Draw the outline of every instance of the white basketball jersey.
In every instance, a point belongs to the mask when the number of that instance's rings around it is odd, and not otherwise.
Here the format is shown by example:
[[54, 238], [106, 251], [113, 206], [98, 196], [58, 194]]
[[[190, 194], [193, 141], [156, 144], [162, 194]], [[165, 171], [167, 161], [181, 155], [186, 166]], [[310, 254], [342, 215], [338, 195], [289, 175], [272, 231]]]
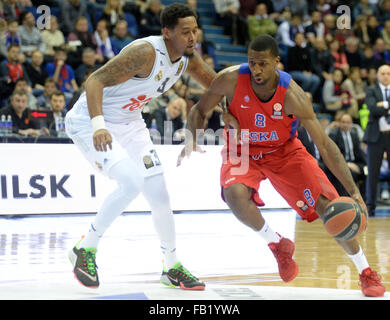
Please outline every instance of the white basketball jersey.
[[[185, 71], [188, 63], [188, 58], [184, 56], [179, 60], [174, 63], [171, 62], [168, 51], [162, 36], [151, 36], [144, 38], [135, 40], [130, 45], [137, 41], [146, 41], [153, 45], [155, 49], [156, 55], [154, 66], [150, 74], [147, 78], [140, 78], [134, 77], [120, 84], [103, 89], [103, 113], [105, 121], [113, 123], [128, 123], [133, 120], [142, 118], [141, 112], [143, 107], [153, 98], [159, 96], [172, 87]], [[75, 113], [82, 115], [89, 115], [87, 106], [86, 93], [84, 92], [79, 98], [73, 108]]]

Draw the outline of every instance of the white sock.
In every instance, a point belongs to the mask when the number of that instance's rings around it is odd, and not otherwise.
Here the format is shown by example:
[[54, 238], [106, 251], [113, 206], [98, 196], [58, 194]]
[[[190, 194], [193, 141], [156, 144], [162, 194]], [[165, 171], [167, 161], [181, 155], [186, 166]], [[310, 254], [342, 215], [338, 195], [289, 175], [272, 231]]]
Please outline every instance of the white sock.
[[161, 247], [163, 255], [163, 263], [166, 269], [167, 270], [168, 270], [174, 266], [178, 261], [176, 254], [176, 248], [172, 250], [168, 250], [165, 248]]
[[348, 255], [348, 256], [353, 262], [358, 270], [359, 274], [361, 274], [363, 270], [369, 267], [369, 265], [365, 255], [363, 252], [361, 247], [359, 245], [359, 252], [353, 255]]
[[265, 222], [261, 230], [257, 231], [256, 233], [260, 235], [267, 243], [268, 244], [272, 242], [277, 243], [280, 241], [281, 237], [275, 232], [270, 228], [266, 221]]
[[80, 247], [85, 248], [97, 248], [99, 241], [102, 236], [103, 235], [99, 235], [96, 229], [93, 224], [92, 222], [89, 230], [87, 234], [80, 244]]

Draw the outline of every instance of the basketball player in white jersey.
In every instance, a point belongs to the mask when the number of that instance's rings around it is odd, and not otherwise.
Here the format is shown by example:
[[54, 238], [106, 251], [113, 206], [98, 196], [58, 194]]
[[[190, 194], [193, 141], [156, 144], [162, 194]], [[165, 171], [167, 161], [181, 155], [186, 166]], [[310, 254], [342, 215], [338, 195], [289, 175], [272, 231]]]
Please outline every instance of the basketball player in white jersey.
[[106, 230], [141, 191], [151, 207], [153, 221], [161, 244], [164, 262], [161, 282], [166, 285], [193, 290], [203, 290], [206, 285], [183, 267], [176, 256], [175, 227], [162, 167], [141, 114], [142, 109], [147, 102], [168, 90], [181, 76], [186, 71], [203, 86], [208, 88], [215, 74], [194, 50], [197, 34], [196, 14], [188, 6], [181, 4], [172, 4], [164, 9], [161, 15], [162, 36], [152, 36], [136, 40], [124, 48], [119, 54], [93, 73], [86, 82], [85, 91], [66, 116], [66, 127], [67, 133], [90, 163], [98, 170], [117, 182], [118, 188], [106, 197], [87, 233], [68, 254], [74, 268], [75, 277], [86, 287], [99, 287], [96, 260], [96, 254], [99, 241]]

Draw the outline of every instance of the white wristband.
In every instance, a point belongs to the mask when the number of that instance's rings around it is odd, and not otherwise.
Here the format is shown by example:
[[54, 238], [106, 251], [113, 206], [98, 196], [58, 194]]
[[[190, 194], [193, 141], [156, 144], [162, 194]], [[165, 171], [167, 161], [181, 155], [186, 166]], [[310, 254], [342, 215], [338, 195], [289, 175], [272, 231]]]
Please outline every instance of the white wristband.
[[387, 101], [383, 101], [384, 106], [382, 106], [386, 109], [390, 108], [389, 107], [389, 102]]
[[91, 120], [93, 131], [94, 132], [98, 131], [96, 130], [106, 129], [105, 123], [103, 115], [100, 115], [93, 117]]

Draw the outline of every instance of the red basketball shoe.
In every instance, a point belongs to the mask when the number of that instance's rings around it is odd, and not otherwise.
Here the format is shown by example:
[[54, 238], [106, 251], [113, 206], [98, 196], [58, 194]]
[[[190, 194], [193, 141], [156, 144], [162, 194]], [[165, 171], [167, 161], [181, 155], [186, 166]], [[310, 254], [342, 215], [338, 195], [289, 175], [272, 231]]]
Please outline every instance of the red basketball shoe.
[[280, 276], [284, 282], [289, 282], [293, 280], [297, 276], [298, 272], [298, 267], [297, 263], [292, 259], [295, 248], [295, 244], [290, 240], [286, 238], [282, 237], [279, 243], [272, 242], [272, 243], [267, 244], [273, 253], [278, 263], [279, 272]]
[[370, 297], [380, 297], [384, 296], [386, 289], [383, 284], [382, 284], [379, 276], [376, 271], [375, 271], [368, 267], [368, 268], [364, 269], [360, 275], [359, 274], [360, 284], [361, 288], [364, 295]]

